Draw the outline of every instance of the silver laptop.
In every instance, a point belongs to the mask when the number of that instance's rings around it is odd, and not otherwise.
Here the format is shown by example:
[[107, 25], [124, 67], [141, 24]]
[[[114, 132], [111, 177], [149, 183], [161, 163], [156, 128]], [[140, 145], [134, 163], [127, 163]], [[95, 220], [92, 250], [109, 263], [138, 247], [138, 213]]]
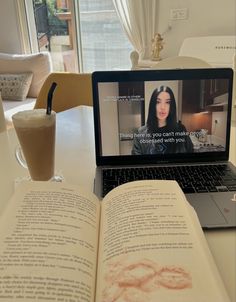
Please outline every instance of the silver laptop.
[[236, 168], [228, 161], [229, 153], [233, 70], [228, 68], [211, 68], [209, 69], [150, 70], [130, 71], [114, 71], [94, 72], [92, 76], [93, 86], [95, 136], [96, 150], [96, 161], [97, 165], [94, 190], [97, 195], [102, 198], [113, 188], [126, 182], [142, 179], [176, 179], [185, 194], [187, 199], [195, 209], [203, 228], [224, 228], [236, 226]]

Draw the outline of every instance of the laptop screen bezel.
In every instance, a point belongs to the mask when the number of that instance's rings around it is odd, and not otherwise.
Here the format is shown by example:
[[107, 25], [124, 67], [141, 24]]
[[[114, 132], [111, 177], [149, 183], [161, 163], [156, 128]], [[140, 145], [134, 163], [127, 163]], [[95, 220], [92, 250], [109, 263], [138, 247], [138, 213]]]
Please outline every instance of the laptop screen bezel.
[[[232, 96], [233, 70], [230, 68], [202, 68], [198, 69], [166, 69], [156, 70], [110, 71], [97, 71], [92, 74], [93, 100], [94, 124], [95, 143], [96, 161], [97, 166], [110, 165], [114, 166], [117, 165], [158, 164], [192, 162], [207, 162], [226, 161], [229, 157], [229, 147], [231, 118]], [[101, 125], [100, 120], [100, 114], [98, 90], [98, 83], [115, 82], [153, 81], [174, 80], [201, 79], [222, 79], [228, 79], [228, 92], [229, 90], [228, 99], [228, 109], [226, 131], [226, 140], [225, 151], [217, 152], [191, 153], [147, 155], [128, 155], [106, 156], [102, 155]]]

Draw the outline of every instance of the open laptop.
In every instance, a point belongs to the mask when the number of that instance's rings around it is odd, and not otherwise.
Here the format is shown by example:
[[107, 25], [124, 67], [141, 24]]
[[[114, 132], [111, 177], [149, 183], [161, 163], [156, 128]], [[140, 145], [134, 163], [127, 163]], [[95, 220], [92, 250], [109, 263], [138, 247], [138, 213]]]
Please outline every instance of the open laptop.
[[[187, 199], [197, 212], [202, 228], [223, 228], [236, 226], [236, 169], [228, 160], [229, 154], [232, 94], [232, 85], [233, 71], [229, 68], [210, 68], [206, 69], [145, 70], [129, 71], [114, 71], [94, 72], [92, 76], [93, 87], [96, 160], [97, 165], [94, 190], [99, 197], [103, 197], [113, 188], [125, 182], [141, 179], [176, 179], [185, 194]], [[167, 105], [166, 109], [159, 109], [163, 104]], [[155, 129], [157, 122], [159, 127]]]

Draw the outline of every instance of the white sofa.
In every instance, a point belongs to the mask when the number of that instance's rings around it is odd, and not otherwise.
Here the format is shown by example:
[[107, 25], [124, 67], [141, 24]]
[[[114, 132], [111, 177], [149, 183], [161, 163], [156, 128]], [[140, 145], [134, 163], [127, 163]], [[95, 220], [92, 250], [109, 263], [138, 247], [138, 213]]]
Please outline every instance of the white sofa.
[[14, 113], [24, 110], [33, 108], [37, 97], [42, 85], [47, 77], [52, 71], [52, 66], [51, 57], [49, 52], [42, 52], [40, 53], [19, 55], [17, 54], [10, 54], [0, 53], [0, 90], [2, 97], [3, 108], [7, 126], [11, 126], [11, 118]]

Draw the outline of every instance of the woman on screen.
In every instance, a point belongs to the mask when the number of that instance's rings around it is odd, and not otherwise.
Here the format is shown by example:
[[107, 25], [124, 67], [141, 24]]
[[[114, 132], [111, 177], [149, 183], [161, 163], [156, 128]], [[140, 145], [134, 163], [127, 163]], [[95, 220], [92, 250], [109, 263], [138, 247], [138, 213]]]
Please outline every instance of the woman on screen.
[[166, 86], [162, 86], [159, 88], [154, 90], [150, 99], [148, 115], [146, 124], [138, 129], [134, 134], [134, 139], [132, 151], [132, 154], [139, 155], [151, 154], [182, 153], [193, 152], [193, 144], [184, 125], [177, 121], [176, 112], [176, 102], [172, 89]]

